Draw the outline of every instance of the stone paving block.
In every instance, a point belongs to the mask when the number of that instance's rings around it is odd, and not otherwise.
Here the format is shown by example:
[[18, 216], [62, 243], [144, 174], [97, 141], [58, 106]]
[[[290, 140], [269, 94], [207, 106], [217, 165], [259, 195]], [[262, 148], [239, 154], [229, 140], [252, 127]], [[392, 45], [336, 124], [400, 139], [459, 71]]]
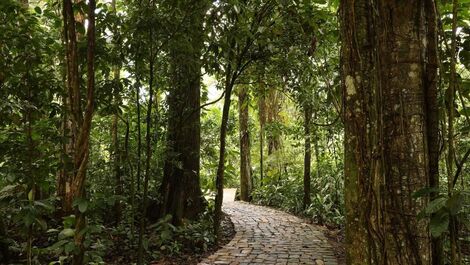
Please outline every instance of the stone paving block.
[[321, 232], [315, 226], [304, 223], [302, 219], [280, 211], [265, 207], [250, 204], [242, 202], [224, 202], [224, 211], [230, 215], [235, 227], [236, 234], [232, 241], [212, 255], [202, 261], [198, 265], [212, 265], [216, 264], [237, 265], [254, 265], [258, 264], [271, 265], [305, 264], [310, 265], [324, 264], [329, 265], [338, 265], [332, 250], [326, 239]]

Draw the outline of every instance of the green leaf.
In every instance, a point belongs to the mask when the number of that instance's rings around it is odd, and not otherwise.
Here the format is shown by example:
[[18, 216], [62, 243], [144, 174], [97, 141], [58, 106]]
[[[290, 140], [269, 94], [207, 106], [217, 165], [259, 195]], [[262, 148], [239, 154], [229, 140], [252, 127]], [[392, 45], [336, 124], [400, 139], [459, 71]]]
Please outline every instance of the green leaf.
[[49, 249], [55, 250], [59, 249], [65, 244], [69, 241], [66, 240], [59, 240], [59, 241], [55, 243], [51, 246], [50, 245]]
[[36, 13], [41, 14], [42, 14], [42, 11], [40, 7], [38, 6], [37, 5], [34, 9]]
[[36, 218], [36, 223], [39, 224], [40, 227], [44, 230], [48, 229], [47, 228], [47, 223], [44, 219], [40, 218]]
[[449, 223], [449, 215], [445, 212], [440, 213], [442, 214], [437, 214], [432, 217], [430, 223], [430, 230], [433, 237], [438, 237], [444, 232], [447, 230]]
[[147, 249], [148, 251], [149, 243], [148, 239], [144, 238], [142, 242], [143, 243], [143, 247], [146, 251]]
[[28, 227], [34, 223], [35, 219], [35, 214], [30, 210], [28, 211], [27, 211], [25, 215], [23, 217], [23, 221], [25, 225], [26, 226]]
[[423, 197], [431, 193], [436, 192], [436, 193], [439, 192], [439, 189], [435, 187], [426, 187], [417, 191], [412, 194], [412, 197], [415, 198]]
[[33, 201], [33, 189], [31, 189], [28, 194], [28, 199], [29, 201]]
[[165, 241], [171, 238], [171, 233], [170, 231], [166, 229], [167, 230], [163, 230], [161, 233], [161, 238], [164, 242]]
[[8, 185], [6, 186], [0, 190], [0, 194], [9, 193], [15, 189], [18, 185]]
[[64, 229], [60, 232], [58, 236], [59, 240], [61, 240], [65, 238], [69, 238], [74, 236], [75, 234], [75, 230], [70, 228], [66, 228]]
[[80, 212], [83, 213], [87, 210], [88, 204], [88, 202], [87, 201], [83, 201], [79, 203], [78, 206]]
[[444, 197], [440, 197], [430, 201], [425, 210], [426, 214], [431, 214], [436, 212], [445, 207], [447, 199]]
[[43, 208], [48, 211], [52, 211], [54, 210], [54, 206], [51, 204], [47, 202], [39, 201], [35, 201], [34, 204], [35, 205]]
[[74, 242], [71, 242], [67, 243], [64, 247], [64, 251], [67, 253], [69, 253], [75, 250], [75, 244]]
[[458, 192], [454, 194], [453, 193], [452, 197], [448, 199], [446, 205], [449, 209], [449, 211], [451, 215], [455, 215], [459, 212], [463, 205], [464, 200], [464, 196], [460, 193]]
[[78, 206], [79, 211], [82, 213], [83, 213], [87, 210], [88, 206], [88, 201], [86, 199], [80, 198], [78, 198], [74, 201], [73, 206]]

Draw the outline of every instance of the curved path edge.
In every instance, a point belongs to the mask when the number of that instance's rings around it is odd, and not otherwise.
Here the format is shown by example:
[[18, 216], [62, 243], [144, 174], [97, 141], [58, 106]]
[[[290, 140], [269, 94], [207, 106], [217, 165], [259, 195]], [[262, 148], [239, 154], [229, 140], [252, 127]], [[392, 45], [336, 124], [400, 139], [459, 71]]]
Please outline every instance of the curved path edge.
[[233, 239], [226, 245], [211, 255], [200, 262], [199, 265], [219, 264], [236, 265], [279, 264], [277, 265], [298, 264], [325, 265], [337, 265], [338, 263], [331, 247], [321, 231], [316, 226], [305, 223], [302, 219], [281, 211], [261, 206], [253, 205], [248, 203], [231, 201], [233, 191], [229, 191], [227, 200], [224, 200], [224, 211], [230, 216], [235, 228], [236, 233]]

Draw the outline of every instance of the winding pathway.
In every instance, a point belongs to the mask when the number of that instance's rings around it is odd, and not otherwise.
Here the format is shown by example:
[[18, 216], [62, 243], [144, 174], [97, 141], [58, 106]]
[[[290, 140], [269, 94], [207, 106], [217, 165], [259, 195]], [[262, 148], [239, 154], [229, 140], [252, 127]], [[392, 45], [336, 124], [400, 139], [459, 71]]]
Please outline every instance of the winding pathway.
[[229, 214], [234, 224], [236, 233], [233, 239], [229, 243], [212, 255], [203, 260], [199, 265], [218, 264], [240, 265], [273, 264], [300, 264], [323, 265], [337, 265], [336, 259], [331, 248], [323, 234], [314, 226], [305, 223], [301, 219], [286, 213], [266, 207], [258, 206], [242, 202], [233, 202], [234, 190], [227, 190], [224, 194], [224, 211]]

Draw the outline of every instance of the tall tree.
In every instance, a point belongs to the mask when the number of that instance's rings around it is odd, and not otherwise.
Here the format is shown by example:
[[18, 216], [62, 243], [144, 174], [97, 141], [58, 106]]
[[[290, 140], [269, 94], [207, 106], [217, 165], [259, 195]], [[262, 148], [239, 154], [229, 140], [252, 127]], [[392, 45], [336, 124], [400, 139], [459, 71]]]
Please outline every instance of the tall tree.
[[311, 201], [311, 143], [311, 132], [310, 130], [312, 114], [311, 105], [306, 102], [303, 107], [304, 117], [304, 173], [303, 182], [304, 188], [303, 205], [303, 209], [305, 209], [310, 205]]
[[238, 94], [239, 120], [240, 161], [240, 199], [244, 201], [250, 201], [251, 199], [252, 182], [251, 178], [250, 141], [249, 127], [248, 123], [249, 119], [249, 98], [248, 87], [240, 84]]
[[[121, 68], [118, 62], [117, 64], [113, 66], [113, 110], [114, 112], [112, 116], [111, 133], [112, 142], [111, 149], [111, 155], [110, 160], [113, 161], [113, 166], [115, 182], [114, 195], [122, 197], [124, 188], [123, 185], [123, 170], [122, 166], [123, 160], [123, 155], [120, 147], [119, 138], [119, 129], [120, 107], [122, 105], [121, 94], [120, 72]], [[121, 199], [117, 197], [114, 206], [114, 218], [115, 224], [119, 224], [122, 214]], [[117, 51], [119, 48], [119, 33], [116, 23], [113, 27], [113, 41]], [[113, 15], [117, 18], [116, 0], [112, 0], [111, 5]]]
[[[446, 164], [447, 170], [448, 196], [451, 197], [453, 193], [455, 184], [453, 183], [454, 177], [455, 151], [454, 137], [455, 107], [456, 107], [455, 100], [457, 80], [456, 66], [458, 53], [457, 46], [457, 33], [458, 11], [458, 0], [452, 0], [452, 25], [451, 48], [450, 75], [449, 86], [447, 90], [446, 109], [448, 118], [447, 137], [447, 157]], [[450, 257], [451, 263], [456, 265], [460, 264], [458, 252], [457, 228], [456, 221], [454, 216], [450, 216], [449, 219]]]
[[267, 134], [268, 154], [269, 156], [279, 149], [281, 145], [281, 141], [279, 129], [277, 127], [280, 121], [280, 117], [279, 115], [281, 107], [282, 99], [282, 93], [275, 87], [271, 87], [267, 89], [267, 96], [265, 100], [266, 104], [266, 122], [270, 129]]
[[259, 79], [258, 83], [259, 87], [258, 108], [258, 112], [259, 128], [260, 126], [259, 133], [259, 140], [260, 146], [259, 144], [260, 166], [260, 185], [263, 185], [264, 171], [264, 151], [265, 135], [266, 113], [266, 102], [265, 95], [266, 91], [264, 82], [263, 77], [264, 79], [264, 68], [259, 75], [258, 79]]
[[164, 167], [164, 174], [160, 190], [162, 201], [160, 208], [160, 217], [171, 213], [174, 224], [181, 224], [183, 218], [194, 219], [203, 211], [205, 202], [201, 192], [199, 176], [200, 152], [200, 114], [201, 56], [203, 47], [204, 35], [203, 23], [208, 5], [208, 0], [192, 0], [192, 5], [188, 5], [186, 1], [172, 1], [174, 13], [181, 19], [169, 45], [171, 80], [172, 86], [167, 101], [169, 106], [167, 140], [167, 155]]
[[[71, 177], [66, 181], [65, 202], [65, 209], [72, 209], [75, 201], [80, 205], [84, 204], [85, 197], [85, 183], [87, 167], [89, 155], [89, 139], [94, 108], [94, 97], [95, 75], [94, 68], [95, 26], [95, 12], [96, 4], [95, 0], [89, 0], [88, 14], [87, 45], [87, 77], [85, 106], [85, 110], [82, 112], [82, 93], [80, 87], [80, 80], [76, 31], [76, 23], [71, 0], [63, 0], [64, 29], [66, 44], [67, 70], [67, 81], [71, 130], [72, 154], [73, 167], [71, 173]], [[85, 233], [82, 231], [86, 226], [86, 221], [83, 207], [75, 207], [75, 212], [76, 216], [74, 241], [78, 251], [74, 254], [72, 264], [77, 265], [83, 264], [84, 254], [85, 249], [83, 242]]]
[[431, 241], [427, 220], [418, 218], [419, 211], [425, 207], [426, 199], [413, 199], [412, 193], [429, 185], [437, 168], [437, 156], [433, 153], [437, 144], [436, 74], [436, 65], [428, 62], [436, 62], [436, 23], [428, 23], [436, 20], [435, 4], [433, 0], [417, 1], [391, 1], [343, 0], [340, 7], [342, 44], [344, 44], [341, 55], [345, 132], [345, 192], [347, 264], [431, 264]]
[[[226, 9], [218, 14], [223, 14], [218, 24], [214, 26], [216, 33], [221, 35], [221, 43], [218, 44], [223, 48], [222, 53], [223, 66], [219, 72], [223, 77], [224, 101], [220, 131], [220, 144], [218, 164], [216, 178], [216, 188], [217, 192], [215, 200], [214, 231], [217, 237], [220, 228], [225, 168], [225, 155], [227, 131], [231, 101], [232, 91], [238, 79], [253, 62], [260, 59], [264, 56], [263, 51], [263, 46], [256, 44], [263, 41], [266, 36], [265, 31], [275, 23], [272, 20], [272, 13], [276, 6], [274, 2], [270, 1], [255, 1], [253, 2], [246, 2], [235, 9], [230, 5], [222, 5], [218, 8]], [[225, 23], [231, 23], [227, 26]]]

